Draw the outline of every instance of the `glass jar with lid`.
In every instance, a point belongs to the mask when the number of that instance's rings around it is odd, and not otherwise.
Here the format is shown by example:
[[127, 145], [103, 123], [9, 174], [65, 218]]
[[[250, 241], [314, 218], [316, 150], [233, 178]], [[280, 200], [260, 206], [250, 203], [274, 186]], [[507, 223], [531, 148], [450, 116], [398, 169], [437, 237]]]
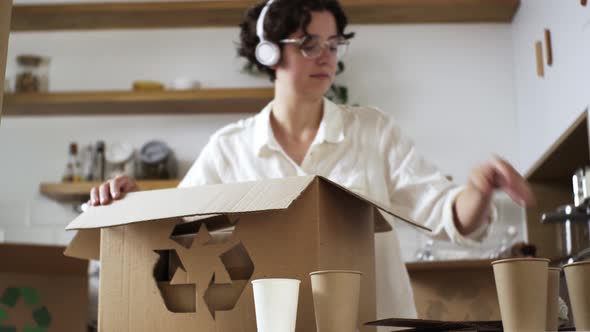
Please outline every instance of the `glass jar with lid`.
[[130, 177], [135, 177], [134, 150], [130, 144], [121, 142], [113, 142], [107, 146], [105, 156], [106, 163], [105, 166], [106, 178], [113, 178], [119, 175], [126, 175]]
[[37, 55], [19, 55], [17, 58], [17, 69], [15, 87], [15, 92], [44, 92], [48, 91], [48, 59]]

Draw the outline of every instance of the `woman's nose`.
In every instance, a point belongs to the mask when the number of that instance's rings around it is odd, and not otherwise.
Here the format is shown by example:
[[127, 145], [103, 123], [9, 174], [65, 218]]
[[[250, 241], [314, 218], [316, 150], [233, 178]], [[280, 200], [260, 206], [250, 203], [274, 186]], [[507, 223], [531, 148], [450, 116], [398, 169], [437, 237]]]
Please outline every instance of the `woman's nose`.
[[333, 57], [334, 59], [335, 57], [330, 51], [329, 47], [325, 47], [325, 45], [321, 50], [321, 52], [317, 59], [317, 63], [321, 65], [328, 64], [329, 64]]

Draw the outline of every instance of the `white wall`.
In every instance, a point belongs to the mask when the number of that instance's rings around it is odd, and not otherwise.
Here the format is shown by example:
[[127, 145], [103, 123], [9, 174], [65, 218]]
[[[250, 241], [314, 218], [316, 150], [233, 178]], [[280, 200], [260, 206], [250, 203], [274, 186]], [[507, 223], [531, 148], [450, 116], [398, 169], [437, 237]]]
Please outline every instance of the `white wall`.
[[[459, 182], [463, 182], [474, 165], [495, 153], [517, 162], [517, 128], [514, 98], [511, 28], [509, 24], [463, 25], [352, 26], [350, 30], [358, 32], [346, 61], [347, 70], [337, 81], [349, 85], [351, 102], [376, 106], [395, 115], [420, 150]], [[40, 181], [58, 181], [63, 170], [69, 141], [88, 143], [99, 139], [128, 141], [137, 147], [149, 139], [160, 138], [168, 142], [180, 159], [183, 173], [196, 157], [210, 134], [218, 127], [247, 115], [215, 115], [21, 118], [3, 117], [0, 132], [0, 155], [2, 159], [0, 178], [0, 225], [5, 241], [55, 243], [65, 243], [70, 236], [62, 231], [63, 226], [75, 216], [70, 207], [58, 204], [39, 195], [38, 186]], [[128, 89], [135, 79], [150, 79], [168, 82], [179, 75], [197, 78], [207, 87], [268, 86], [268, 81], [239, 73], [242, 63], [235, 55], [234, 44], [237, 40], [238, 30], [234, 28], [194, 29], [82, 32], [14, 33], [10, 35], [8, 74], [15, 74], [15, 56], [24, 52], [51, 56], [50, 89], [55, 90]], [[411, 257], [423, 238], [411, 231], [402, 230], [401, 236], [406, 258]], [[522, 221], [521, 211], [506, 203], [503, 220], [518, 224]]]

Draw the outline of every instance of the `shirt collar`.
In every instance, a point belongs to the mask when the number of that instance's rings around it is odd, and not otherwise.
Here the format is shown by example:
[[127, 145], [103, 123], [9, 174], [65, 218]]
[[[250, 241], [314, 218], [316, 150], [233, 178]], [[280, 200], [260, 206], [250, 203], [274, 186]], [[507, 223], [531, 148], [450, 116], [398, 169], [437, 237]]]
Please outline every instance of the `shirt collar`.
[[[341, 108], [330, 100], [324, 98], [324, 113], [317, 133], [312, 145], [320, 144], [325, 142], [334, 143], [340, 143], [344, 138], [343, 117]], [[266, 147], [275, 150], [280, 150], [281, 148], [274, 136], [270, 122], [270, 117], [274, 100], [271, 101], [255, 116], [254, 146], [258, 154]]]
[[344, 139], [343, 116], [341, 107], [324, 97], [324, 113], [313, 144], [318, 144], [326, 142], [333, 143], [339, 143]]

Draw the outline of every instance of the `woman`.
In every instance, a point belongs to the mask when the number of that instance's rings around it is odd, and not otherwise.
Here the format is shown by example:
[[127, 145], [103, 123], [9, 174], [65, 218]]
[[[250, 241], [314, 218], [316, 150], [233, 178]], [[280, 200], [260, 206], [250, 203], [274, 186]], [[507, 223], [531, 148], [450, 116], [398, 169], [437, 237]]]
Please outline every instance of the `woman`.
[[[227, 126], [213, 135], [181, 183], [180, 187], [311, 174], [319, 174], [383, 204], [393, 205], [412, 219], [432, 229], [434, 237], [447, 238], [462, 244], [474, 244], [483, 234], [492, 217], [491, 201], [494, 189], [502, 189], [520, 204], [531, 204], [532, 195], [525, 181], [506, 161], [496, 158], [474, 169], [467, 184], [456, 188], [433, 166], [418, 155], [412, 145], [402, 135], [394, 120], [377, 109], [337, 106], [323, 97], [333, 82], [339, 57], [344, 53], [353, 34], [345, 32], [347, 19], [337, 0], [272, 0], [249, 9], [241, 28], [240, 54], [266, 72], [274, 83], [275, 99], [257, 115]], [[376, 235], [376, 256], [379, 317], [417, 317], [406, 269], [401, 258], [397, 235], [395, 231]], [[120, 199], [124, 193], [135, 189], [135, 181], [126, 177], [118, 177], [91, 190], [91, 205], [108, 204], [111, 199]]]

